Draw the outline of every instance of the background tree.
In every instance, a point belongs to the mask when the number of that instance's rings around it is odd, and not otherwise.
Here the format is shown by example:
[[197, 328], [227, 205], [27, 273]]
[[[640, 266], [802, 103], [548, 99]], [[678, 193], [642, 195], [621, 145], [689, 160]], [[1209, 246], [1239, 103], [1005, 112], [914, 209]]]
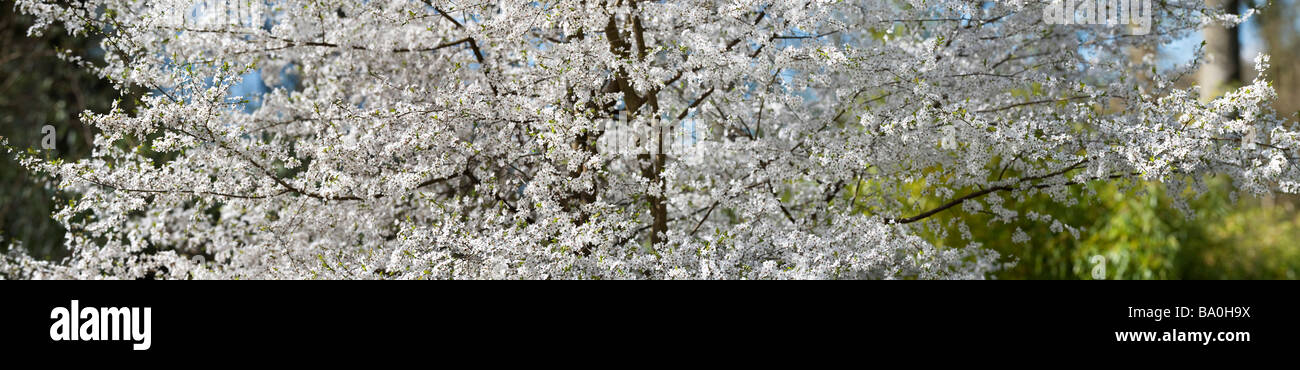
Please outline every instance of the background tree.
[[[57, 50], [67, 50], [92, 58], [99, 53], [96, 38], [67, 35], [57, 24], [42, 36], [28, 38], [28, 30], [33, 24], [33, 18], [15, 13], [15, 3], [3, 0], [0, 4], [0, 68], [0, 137], [8, 138], [11, 145], [40, 149], [42, 157], [75, 160], [86, 157], [90, 151], [95, 128], [81, 123], [77, 116], [84, 110], [105, 111], [119, 94], [110, 84], [90, 72], [58, 59]], [[68, 255], [63, 243], [64, 227], [49, 217], [57, 204], [66, 204], [69, 196], [55, 190], [52, 182], [23, 170], [12, 156], [2, 156], [0, 160], [0, 249], [7, 249], [11, 243], [22, 243], [28, 251], [39, 258], [57, 260]], [[55, 148], [45, 152], [41, 144], [45, 134], [42, 130], [46, 124], [54, 128]]]
[[1277, 62], [1267, 72], [1278, 87], [1278, 98], [1274, 101], [1277, 111], [1291, 118], [1296, 118], [1300, 110], [1300, 70], [1294, 67], [1300, 60], [1300, 4], [1295, 0], [1275, 0], [1271, 1], [1257, 0], [1255, 6], [1263, 10], [1258, 14], [1259, 35], [1264, 43], [1263, 47]]
[[[1241, 45], [1239, 28], [1234, 24], [1224, 25], [1215, 24], [1205, 27], [1203, 32], [1206, 48], [1207, 61], [1199, 71], [1199, 76], [1202, 95], [1207, 99], [1217, 96], [1229, 88], [1241, 83]], [[1206, 0], [1207, 6], [1222, 10], [1225, 15], [1239, 15], [1241, 4], [1239, 0]]]

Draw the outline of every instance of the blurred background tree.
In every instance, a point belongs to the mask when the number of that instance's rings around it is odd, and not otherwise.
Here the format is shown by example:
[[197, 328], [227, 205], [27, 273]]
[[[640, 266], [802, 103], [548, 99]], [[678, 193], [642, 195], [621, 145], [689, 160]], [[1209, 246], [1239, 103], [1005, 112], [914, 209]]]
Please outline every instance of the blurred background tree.
[[[1256, 0], [1253, 4], [1264, 8], [1257, 19], [1259, 41], [1262, 47], [1271, 57], [1274, 63], [1267, 72], [1269, 76], [1275, 83], [1279, 96], [1275, 103], [1277, 111], [1286, 114], [1291, 114], [1294, 119], [1300, 112], [1300, 67], [1300, 40], [1300, 0], [1271, 0], [1272, 4], [1264, 0]], [[1245, 78], [1252, 78], [1255, 72], [1249, 65], [1244, 72], [1249, 74]], [[1245, 59], [1254, 55], [1243, 55]]]
[[[119, 95], [108, 83], [92, 74], [58, 58], [56, 50], [71, 50], [77, 55], [98, 56], [98, 40], [86, 37], [71, 37], [57, 26], [38, 37], [27, 37], [27, 30], [34, 23], [30, 17], [15, 13], [13, 1], [0, 1], [0, 135], [8, 139], [9, 145], [19, 149], [33, 148], [41, 151], [42, 127], [48, 124], [55, 129], [55, 148], [44, 154], [71, 160], [87, 156], [95, 130], [79, 122], [78, 115], [85, 110], [106, 111]], [[13, 242], [22, 244], [35, 255], [55, 260], [68, 254], [63, 245], [64, 229], [50, 218], [55, 202], [66, 202], [69, 196], [56, 191], [48, 180], [38, 177], [19, 167], [18, 163], [7, 155], [0, 157], [0, 248], [6, 248]]]

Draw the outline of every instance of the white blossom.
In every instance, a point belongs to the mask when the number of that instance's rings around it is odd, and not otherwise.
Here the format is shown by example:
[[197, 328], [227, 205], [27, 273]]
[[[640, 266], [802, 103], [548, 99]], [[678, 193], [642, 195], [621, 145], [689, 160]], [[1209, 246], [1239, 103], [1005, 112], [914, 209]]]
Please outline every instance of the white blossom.
[[[85, 113], [82, 121], [98, 129], [93, 155], [78, 161], [46, 160], [6, 146], [31, 171], [49, 174], [78, 197], [53, 216], [66, 227], [71, 258], [51, 263], [13, 254], [0, 260], [0, 274], [13, 278], [328, 279], [647, 279], [981, 278], [1013, 261], [974, 241], [967, 247], [932, 246], [917, 234], [939, 212], [983, 212], [1007, 223], [1020, 217], [1016, 201], [1040, 192], [1067, 203], [1065, 189], [1082, 183], [1134, 179], [1196, 183], [1207, 173], [1228, 174], [1244, 192], [1297, 192], [1296, 131], [1268, 108], [1275, 94], [1264, 76], [1211, 102], [1199, 102], [1195, 89], [1174, 88], [1175, 71], [1152, 74], [1154, 61], [1125, 55], [1172, 41], [1206, 22], [1241, 21], [1207, 11], [1200, 0], [1157, 9], [1152, 32], [1130, 36], [1123, 27], [1042, 23], [1042, 1], [1015, 1], [980, 7], [964, 1], [635, 1], [367, 1], [19, 0], [16, 8], [37, 18], [36, 34], [57, 22], [70, 32], [103, 34], [104, 62], [82, 64], [119, 88], [148, 90], [136, 109]], [[263, 95], [234, 97], [233, 86], [250, 79], [269, 88]], [[1078, 232], [1046, 215], [1034, 215], [1057, 231]], [[940, 205], [924, 203], [920, 196], [944, 199]], [[657, 134], [692, 127], [685, 135]], [[145, 144], [128, 148], [127, 137]]]

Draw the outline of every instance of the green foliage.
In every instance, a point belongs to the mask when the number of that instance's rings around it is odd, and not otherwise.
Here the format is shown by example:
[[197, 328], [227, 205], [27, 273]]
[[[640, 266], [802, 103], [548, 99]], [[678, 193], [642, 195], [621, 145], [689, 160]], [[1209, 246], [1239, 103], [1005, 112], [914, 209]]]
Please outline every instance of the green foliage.
[[[1264, 199], [1244, 198], [1235, 202], [1229, 198], [1231, 183], [1226, 179], [1209, 179], [1210, 192], [1190, 201], [1192, 216], [1176, 209], [1163, 185], [1154, 183], [1099, 183], [1073, 188], [1072, 195], [1080, 204], [1068, 207], [1041, 197], [1029, 198], [1010, 207], [1024, 213], [1030, 211], [1051, 215], [1063, 223], [1080, 227], [1078, 238], [1067, 231], [1053, 232], [1050, 224], [1022, 219], [1011, 224], [989, 223], [991, 216], [949, 211], [937, 217], [945, 226], [954, 216], [970, 223], [973, 239], [1018, 260], [1017, 266], [1000, 273], [997, 277], [1005, 279], [1091, 279], [1095, 268], [1094, 255], [1104, 258], [1106, 279], [1294, 279], [1300, 264], [1300, 213], [1296, 210], [1297, 198]], [[938, 244], [960, 247], [967, 244], [955, 230], [946, 233], [928, 232], [929, 239]], [[1013, 243], [1013, 235], [1018, 227], [1032, 238], [1024, 243]]]

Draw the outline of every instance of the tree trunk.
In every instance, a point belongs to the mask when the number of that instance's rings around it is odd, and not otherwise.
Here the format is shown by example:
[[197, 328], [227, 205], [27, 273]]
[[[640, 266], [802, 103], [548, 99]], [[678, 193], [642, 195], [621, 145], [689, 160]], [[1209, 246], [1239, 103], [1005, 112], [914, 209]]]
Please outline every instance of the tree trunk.
[[[1240, 44], [1237, 27], [1231, 27], [1212, 26], [1204, 29], [1203, 33], [1206, 44], [1207, 63], [1200, 69], [1199, 82], [1201, 89], [1202, 99], [1208, 99], [1218, 96], [1227, 89], [1241, 81], [1240, 54]], [[1239, 14], [1239, 0], [1206, 0], [1207, 6], [1222, 8], [1229, 14]]]

